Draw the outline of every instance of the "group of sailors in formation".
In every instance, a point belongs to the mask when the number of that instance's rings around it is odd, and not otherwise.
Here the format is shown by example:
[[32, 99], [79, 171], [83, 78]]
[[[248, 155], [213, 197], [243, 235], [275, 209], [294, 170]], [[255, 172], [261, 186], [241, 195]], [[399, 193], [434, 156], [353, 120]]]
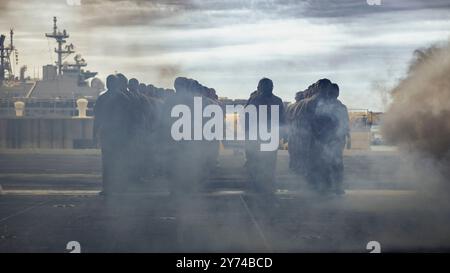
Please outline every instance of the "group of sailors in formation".
[[[175, 119], [171, 114], [171, 110], [174, 106], [182, 104], [190, 108], [193, 114], [194, 97], [202, 97], [202, 108], [213, 104], [223, 107], [214, 89], [204, 86], [195, 80], [182, 77], [176, 78], [174, 84], [175, 90], [159, 88], [141, 83], [135, 78], [128, 80], [122, 73], [107, 76], [106, 83], [107, 90], [100, 94], [94, 106], [94, 138], [101, 147], [102, 161], [103, 194], [109, 195], [126, 191], [131, 188], [142, 189], [157, 178], [167, 178], [171, 195], [188, 195], [197, 193], [206, 187], [206, 183], [212, 172], [217, 172], [220, 140], [176, 141], [171, 136], [171, 126]], [[327, 79], [322, 79], [311, 85], [305, 90], [296, 93], [295, 102], [285, 107], [281, 99], [273, 94], [273, 82], [266, 77], [258, 82], [257, 90], [251, 93], [246, 105], [257, 106], [265, 105], [269, 108], [274, 105], [278, 105], [279, 115], [280, 134], [287, 135], [291, 171], [303, 176], [312, 190], [322, 193], [343, 194], [343, 151], [346, 143], [349, 139], [349, 121], [347, 109], [338, 99], [339, 93], [339, 86]], [[276, 190], [275, 179], [277, 151], [261, 151], [257, 141], [245, 141], [246, 168], [249, 175], [249, 190], [272, 198]]]

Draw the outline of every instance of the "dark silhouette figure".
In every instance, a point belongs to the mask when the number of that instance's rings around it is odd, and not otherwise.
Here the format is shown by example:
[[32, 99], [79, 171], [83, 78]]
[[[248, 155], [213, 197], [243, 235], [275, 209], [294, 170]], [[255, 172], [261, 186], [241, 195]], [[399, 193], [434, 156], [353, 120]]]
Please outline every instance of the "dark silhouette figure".
[[[333, 192], [339, 194], [344, 193], [342, 186], [343, 174], [343, 151], [346, 139], [349, 134], [349, 130], [348, 113], [346, 108], [337, 98], [339, 94], [339, 87], [327, 79], [322, 79], [310, 86], [305, 91], [305, 98], [295, 103], [290, 110], [290, 120], [291, 124], [290, 129], [290, 138], [294, 147], [292, 147], [294, 158], [290, 159], [294, 161], [293, 166], [298, 172], [304, 175], [308, 183], [313, 190], [324, 193]], [[295, 162], [299, 159], [299, 163]]]
[[[174, 85], [176, 92], [165, 99], [162, 118], [163, 136], [165, 142], [164, 149], [167, 171], [169, 178], [169, 187], [172, 195], [180, 197], [186, 197], [201, 190], [209, 174], [217, 159], [219, 145], [219, 141], [193, 140], [195, 141], [182, 139], [178, 141], [174, 140], [171, 134], [171, 126], [180, 117], [171, 117], [171, 112], [174, 106], [179, 105], [186, 105], [190, 110], [191, 116], [187, 118], [193, 121], [194, 107], [194, 97], [202, 97], [202, 109], [208, 105], [217, 103], [205, 96], [207, 89], [195, 80], [182, 77], [175, 78]], [[196, 125], [192, 122], [190, 128], [192, 135], [196, 126], [203, 126], [200, 124]]]
[[[343, 151], [345, 147], [346, 141], [349, 136], [349, 120], [347, 108], [337, 99], [339, 95], [339, 88], [337, 84], [331, 84], [328, 88], [324, 98], [317, 103], [312, 127], [314, 138], [313, 148], [315, 157], [311, 160], [313, 169], [318, 171], [313, 171], [311, 177], [313, 183], [315, 183], [320, 191], [324, 191], [333, 192], [337, 194], [343, 194], [343, 173], [344, 169], [343, 160]], [[319, 168], [322, 170], [320, 173]]]
[[99, 96], [95, 104], [94, 109], [95, 120], [94, 121], [94, 139], [99, 139], [102, 153], [102, 165], [103, 193], [108, 195], [119, 190], [123, 185], [124, 176], [123, 175], [126, 170], [126, 144], [131, 134], [129, 123], [129, 98], [120, 91], [120, 86], [118, 77], [114, 75], [107, 76], [106, 86], [108, 90]]
[[[246, 140], [246, 167], [251, 179], [251, 189], [256, 192], [272, 197], [275, 191], [275, 173], [277, 157], [277, 150], [273, 151], [261, 151], [260, 148], [261, 141], [259, 140], [254, 141], [250, 140]], [[267, 118], [267, 122], [269, 130], [273, 130], [275, 128], [270, 128], [271, 120], [271, 107], [275, 105], [278, 106], [279, 112], [279, 120], [278, 124], [280, 132], [285, 120], [285, 115], [284, 106], [282, 100], [273, 94], [273, 83], [269, 78], [264, 78], [259, 81], [257, 90], [251, 94], [247, 104], [256, 106], [258, 115], [258, 120], [261, 118]], [[260, 105], [266, 105], [268, 109], [267, 112], [268, 116], [264, 117], [260, 116], [259, 109]], [[246, 124], [246, 134], [248, 135], [249, 124], [247, 119]]]
[[289, 164], [289, 168], [295, 172], [299, 174], [303, 174], [303, 168], [302, 157], [300, 153], [301, 149], [299, 146], [301, 145], [299, 127], [296, 123], [296, 111], [298, 110], [300, 103], [305, 97], [305, 91], [300, 91], [296, 93], [296, 94], [294, 103], [289, 104], [286, 110], [286, 121], [289, 127], [288, 142]]

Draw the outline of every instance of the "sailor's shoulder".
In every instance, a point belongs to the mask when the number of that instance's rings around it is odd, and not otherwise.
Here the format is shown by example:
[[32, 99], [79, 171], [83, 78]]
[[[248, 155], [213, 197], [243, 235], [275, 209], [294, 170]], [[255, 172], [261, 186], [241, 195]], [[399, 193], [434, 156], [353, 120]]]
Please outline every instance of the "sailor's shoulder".
[[278, 104], [283, 104], [283, 102], [281, 98], [275, 95], [274, 96], [273, 94], [271, 99]]

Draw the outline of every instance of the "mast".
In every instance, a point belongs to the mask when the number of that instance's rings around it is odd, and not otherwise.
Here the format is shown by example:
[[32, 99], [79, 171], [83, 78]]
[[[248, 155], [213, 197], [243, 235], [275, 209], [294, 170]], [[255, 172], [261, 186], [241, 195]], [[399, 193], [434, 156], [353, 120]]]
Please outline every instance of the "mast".
[[55, 39], [59, 47], [55, 48], [55, 53], [57, 53], [58, 58], [56, 63], [58, 71], [58, 75], [62, 75], [62, 71], [63, 63], [62, 65], [63, 54], [65, 54], [69, 55], [75, 52], [72, 44], [68, 45], [66, 45], [63, 50], [63, 46], [66, 42], [66, 39], [69, 38], [69, 34], [67, 33], [65, 29], [61, 32], [58, 30], [57, 25], [57, 20], [56, 15], [53, 19], [53, 32], [51, 33], [46, 33], [45, 35], [46, 37]]
[[5, 43], [6, 37], [5, 35], [0, 35], [0, 85], [2, 85], [5, 80], [8, 79], [10, 80], [14, 78], [13, 71], [12, 73], [11, 58], [11, 54], [14, 50], [13, 37], [14, 33], [13, 29], [10, 29], [10, 43], [8, 47], [5, 47]]
[[5, 37], [4, 35], [0, 35], [0, 85], [2, 85], [4, 80], [4, 68], [5, 50], [4, 45]]
[[10, 50], [14, 50], [13, 39], [14, 31], [11, 27], [10, 32]]

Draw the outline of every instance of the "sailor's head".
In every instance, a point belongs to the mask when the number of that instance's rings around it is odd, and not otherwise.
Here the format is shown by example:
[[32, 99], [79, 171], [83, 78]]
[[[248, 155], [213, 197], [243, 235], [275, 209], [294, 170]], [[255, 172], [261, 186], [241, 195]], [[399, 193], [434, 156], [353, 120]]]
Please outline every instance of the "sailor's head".
[[305, 98], [305, 91], [300, 91], [296, 93], [295, 98], [296, 101], [299, 101]]
[[189, 78], [188, 83], [187, 91], [191, 93], [192, 94], [197, 95], [201, 95], [201, 91], [202, 87], [197, 80], [191, 79], [190, 80]]
[[267, 78], [264, 78], [259, 81], [257, 89], [258, 92], [263, 95], [268, 96], [272, 95], [273, 89], [273, 81]]
[[217, 100], [218, 100], [218, 96], [215, 89], [214, 88], [210, 88], [210, 94], [212, 99]]
[[118, 85], [119, 89], [123, 91], [127, 90], [128, 83], [128, 79], [121, 73], [120, 73], [116, 74], [116, 75], [118, 79]]
[[138, 91], [139, 85], [139, 81], [135, 78], [133, 78], [128, 81], [128, 89], [133, 92], [134, 92]]
[[330, 89], [331, 89], [332, 83], [330, 80], [325, 78], [326, 79], [320, 79], [320, 80], [316, 82], [315, 87], [316, 85], [316, 94], [321, 97], [327, 97]]
[[332, 83], [329, 79], [325, 78], [318, 80], [316, 83], [319, 88], [327, 87], [331, 85]]
[[329, 89], [329, 93], [328, 96], [332, 99], [337, 99], [339, 96], [340, 91], [339, 88], [338, 84], [334, 83], [333, 83]]
[[163, 99], [166, 99], [174, 94], [172, 92], [174, 91], [171, 89], [163, 89], [165, 88], [162, 89], [163, 93]]
[[155, 88], [152, 84], [148, 84], [146, 88], [147, 91], [150, 96], [155, 97]]
[[173, 96], [175, 93], [176, 92], [172, 89], [166, 89], [165, 92], [165, 97], [167, 98]]
[[117, 88], [118, 79], [115, 75], [111, 74], [106, 79], [106, 86], [109, 91], [115, 91], [117, 90], [116, 86]]
[[174, 87], [177, 93], [182, 92], [186, 92], [188, 87], [188, 79], [184, 77], [177, 77], [174, 82]]
[[199, 90], [198, 88], [199, 95], [200, 95], [204, 97], [209, 97], [209, 88], [208, 88], [204, 86], [200, 86]]
[[213, 89], [211, 88], [206, 88], [205, 93], [206, 95], [205, 96], [211, 99], [214, 99]]
[[204, 92], [205, 87], [203, 86], [196, 80], [183, 77], [179, 77], [175, 79], [175, 81], [174, 86], [177, 93], [179, 92], [182, 93], [187, 93], [187, 94], [199, 96], [203, 94]]
[[317, 88], [320, 90], [326, 90], [331, 87], [332, 84], [330, 80], [328, 79], [321, 79], [317, 81]]
[[313, 92], [314, 84], [313, 84], [309, 86], [308, 87], [308, 88], [303, 91], [304, 93], [304, 97], [306, 98], [310, 98], [313, 94]]
[[163, 88], [156, 88], [156, 97], [160, 98], [164, 98], [165, 92]]
[[138, 89], [138, 91], [142, 93], [146, 92], [146, 85], [144, 83], [140, 83]]

